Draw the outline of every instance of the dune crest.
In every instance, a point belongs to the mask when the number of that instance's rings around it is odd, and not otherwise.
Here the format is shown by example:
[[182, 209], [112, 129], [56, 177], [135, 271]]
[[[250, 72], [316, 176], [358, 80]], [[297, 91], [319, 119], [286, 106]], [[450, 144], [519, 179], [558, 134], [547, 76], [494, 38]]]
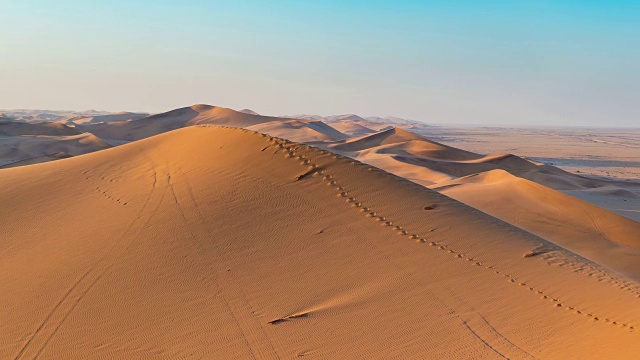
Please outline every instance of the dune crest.
[[114, 122], [94, 124], [79, 127], [84, 131], [93, 133], [103, 139], [126, 141], [133, 141], [138, 140], [184, 127], [203, 124], [209, 124], [238, 127], [247, 127], [259, 124], [277, 121], [289, 121], [287, 119], [258, 115], [251, 112], [236, 111], [231, 109], [203, 104], [197, 104], [192, 106], [177, 109], [167, 112], [132, 121]]
[[[0, 358], [159, 358], [193, 356], [203, 358], [284, 358], [306, 356], [324, 358], [503, 358], [634, 357], [640, 350], [639, 286], [585, 259], [426, 188], [358, 162], [311, 147], [241, 129], [197, 125], [100, 152], [61, 161], [0, 171], [0, 201], [13, 210], [0, 219], [3, 245], [0, 255]], [[27, 226], [36, 210], [43, 215], [37, 227]]]

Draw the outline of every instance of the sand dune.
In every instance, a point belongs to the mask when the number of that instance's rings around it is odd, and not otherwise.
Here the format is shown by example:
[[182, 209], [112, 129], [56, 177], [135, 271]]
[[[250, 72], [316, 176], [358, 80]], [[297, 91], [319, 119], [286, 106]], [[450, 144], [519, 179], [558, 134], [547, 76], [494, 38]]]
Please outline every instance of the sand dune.
[[0, 121], [0, 137], [5, 136], [39, 135], [52, 136], [59, 136], [78, 135], [80, 132], [62, 123], [48, 122], [31, 123], [14, 121]]
[[423, 122], [392, 116], [378, 117], [380, 116], [370, 116], [363, 118], [368, 122], [379, 123], [383, 123], [397, 125], [401, 125], [407, 129], [411, 129], [416, 125], [420, 126], [421, 128], [430, 127]]
[[83, 133], [70, 136], [18, 136], [4, 137], [0, 136], [0, 168], [20, 166], [55, 160], [72, 156], [85, 154], [109, 148], [112, 146], [92, 134], [88, 133]]
[[239, 112], [255, 115], [260, 115], [260, 114], [250, 109], [241, 109], [243, 110], [239, 110]]
[[323, 118], [326, 121], [331, 123], [331, 122], [352, 121], [366, 121], [365, 119], [355, 114], [340, 114], [342, 115], [337, 115], [327, 116]]
[[11, 211], [0, 217], [0, 358], [20, 359], [103, 358], [364, 358], [558, 358], [634, 358], [640, 350], [640, 289], [604, 268], [426, 188], [368, 166], [323, 151], [243, 130], [207, 126], [191, 127], [81, 157], [0, 171], [0, 202]]
[[293, 115], [282, 115], [278, 117], [285, 118], [299, 119], [308, 120], [324, 120], [324, 117], [320, 116], [321, 115], [305, 114], [297, 114]]
[[379, 146], [378, 152], [385, 154], [406, 155], [448, 160], [464, 160], [479, 159], [483, 156], [434, 142], [426, 139], [416, 134], [397, 128], [391, 129], [348, 141], [344, 143], [330, 146], [333, 149], [342, 152], [346, 152], [361, 151], [365, 150], [370, 151]]
[[330, 150], [359, 160], [366, 163], [386, 170], [400, 176], [426, 186], [479, 172], [505, 167], [512, 163], [517, 162], [521, 165], [526, 164], [530, 170], [537, 167], [526, 160], [506, 155], [494, 156], [484, 156], [441, 144], [424, 138], [418, 135], [399, 128], [393, 128], [339, 143], [329, 144], [325, 146]]
[[[481, 155], [459, 149], [429, 140], [411, 132], [397, 128], [393, 128], [384, 131], [354, 139], [349, 140], [343, 143], [327, 145], [329, 149], [350, 156], [367, 163], [379, 162], [380, 155], [387, 155], [399, 163], [396, 167], [402, 167], [402, 163], [413, 171], [418, 171], [420, 167], [457, 177], [461, 177], [492, 170], [506, 170], [513, 174], [558, 190], [574, 190], [586, 187], [591, 188], [605, 185], [603, 182], [569, 173], [555, 167], [538, 163], [510, 154], [503, 154]], [[432, 179], [426, 179], [429, 184]]]
[[105, 149], [111, 146], [92, 134], [78, 132], [78, 130], [61, 123], [53, 122], [38, 122], [32, 123], [13, 121], [0, 122], [0, 168], [22, 166], [61, 159]]
[[565, 248], [580, 254], [614, 270], [640, 280], [640, 223], [634, 221], [578, 199], [525, 179], [514, 176], [503, 170], [493, 170], [488, 172], [473, 175], [438, 184], [435, 189], [446, 195], [555, 243]]
[[15, 120], [25, 122], [44, 122], [61, 121], [63, 122], [68, 119], [76, 117], [88, 117], [106, 115], [110, 114], [109, 112], [93, 110], [79, 111], [57, 110], [20, 109], [4, 109], [0, 111], [0, 119], [3, 114]]
[[341, 121], [337, 122], [331, 123], [331, 127], [339, 131], [352, 137], [359, 137], [374, 133], [375, 131], [371, 129], [356, 122], [350, 121]]
[[541, 164], [537, 166], [535, 163], [511, 154], [495, 154], [484, 156], [475, 160], [465, 161], [445, 160], [422, 156], [412, 156], [398, 155], [394, 156], [395, 160], [411, 165], [425, 167], [460, 177], [493, 170], [506, 170], [515, 175], [538, 183], [556, 190], [572, 190], [602, 186], [607, 184], [598, 180], [586, 178], [566, 172], [558, 168], [548, 165]]
[[280, 120], [290, 120], [286, 119], [250, 114], [252, 113], [241, 112], [226, 108], [200, 104], [150, 116], [145, 118], [133, 121], [115, 122], [88, 125], [80, 127], [84, 131], [90, 132], [104, 139], [134, 141], [184, 127], [202, 124], [211, 124], [238, 127], [246, 127], [258, 124]]
[[377, 146], [399, 143], [414, 140], [425, 140], [420, 136], [398, 128], [394, 128], [394, 129], [383, 131], [370, 135], [348, 141], [344, 143], [331, 147], [340, 151], [358, 151], [371, 148]]
[[336, 141], [349, 138], [349, 136], [320, 121], [306, 120], [278, 120], [270, 122], [254, 125], [245, 128], [255, 131], [279, 137], [283, 137], [296, 142], [306, 142]]
[[623, 206], [628, 199], [637, 197], [631, 191], [608, 183], [571, 174], [555, 167], [527, 160], [511, 154], [480, 155], [437, 143], [400, 129], [394, 129], [326, 146], [331, 150], [357, 159], [417, 183], [437, 190], [479, 210], [580, 254], [590, 259], [635, 279], [640, 279], [640, 257], [640, 223], [562, 193], [553, 189], [565, 190], [573, 195], [594, 196], [600, 195], [609, 200], [620, 197], [620, 201], [615, 202], [614, 208], [623, 215], [633, 209]]
[[64, 121], [65, 124], [76, 125], [85, 125], [99, 123], [104, 123], [124, 121], [129, 121], [141, 119], [149, 116], [149, 114], [143, 113], [121, 112], [117, 113], [105, 115], [83, 116], [79, 116], [70, 118]]

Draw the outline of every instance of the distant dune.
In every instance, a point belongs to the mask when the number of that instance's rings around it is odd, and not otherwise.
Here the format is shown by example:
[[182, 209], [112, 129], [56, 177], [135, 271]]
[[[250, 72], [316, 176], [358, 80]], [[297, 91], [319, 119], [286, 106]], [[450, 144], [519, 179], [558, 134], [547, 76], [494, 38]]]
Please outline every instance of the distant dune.
[[83, 131], [91, 132], [100, 137], [105, 139], [134, 141], [184, 127], [203, 124], [212, 124], [239, 127], [246, 127], [258, 124], [280, 120], [290, 120], [286, 119], [250, 114], [252, 113], [241, 112], [226, 108], [200, 104], [150, 116], [136, 121], [114, 122], [82, 126]]
[[80, 132], [64, 124], [53, 122], [30, 123], [14, 121], [0, 121], [0, 136], [10, 136], [33, 135], [58, 136], [78, 135]]
[[31, 123], [15, 121], [2, 121], [0, 125], [0, 169], [9, 167], [22, 166], [66, 158], [105, 149], [111, 146], [89, 132], [81, 134], [78, 130], [61, 123], [53, 122], [37, 122]]
[[78, 125], [84, 125], [100, 123], [105, 123], [123, 121], [129, 121], [141, 119], [150, 115], [146, 113], [144, 113], [119, 112], [121, 113], [107, 114], [109, 115], [83, 116], [79, 116], [70, 118], [64, 121], [65, 124]]
[[[0, 202], [8, 211], [0, 217], [1, 246], [0, 255], [0, 358], [18, 359], [249, 358], [433, 358], [437, 359], [526, 358], [635, 358], [640, 350], [639, 284], [542, 239], [424, 187], [372, 167], [332, 153], [249, 131], [215, 126], [193, 126], [99, 152], [55, 162], [0, 170]], [[190, 109], [171, 114], [183, 122], [213, 121], [225, 109]], [[158, 129], [170, 127], [166, 116], [139, 121], [157, 122]], [[130, 128], [133, 137], [148, 134], [141, 128]], [[247, 117], [224, 120], [246, 126]]]
[[323, 117], [319, 115], [307, 114], [297, 114], [295, 115], [283, 115], [279, 117], [284, 118], [302, 119], [306, 120], [321, 120], [325, 119]]
[[355, 114], [344, 114], [342, 115], [336, 115], [324, 117], [324, 120], [328, 122], [349, 121], [365, 121], [365, 119]]
[[337, 141], [349, 138], [349, 136], [344, 134], [332, 127], [320, 121], [306, 120], [279, 120], [255, 125], [247, 127], [247, 129], [268, 134], [273, 136], [284, 137], [292, 141], [301, 142]]
[[356, 122], [348, 121], [342, 121], [340, 122], [335, 122], [331, 124], [331, 128], [332, 127], [339, 131], [352, 137], [356, 137], [363, 136], [374, 133], [375, 131], [371, 129]]
[[79, 111], [57, 110], [20, 109], [6, 109], [0, 110], [5, 116], [14, 120], [26, 122], [40, 122], [65, 121], [68, 119], [76, 117], [87, 117], [105, 115], [111, 114], [109, 112], [94, 110]]
[[438, 190], [444, 194], [552, 242], [635, 279], [640, 279], [640, 223], [626, 218], [555, 190], [584, 191], [593, 195], [595, 189], [605, 189], [608, 196], [635, 197], [629, 191], [595, 180], [574, 175], [552, 166], [536, 163], [511, 154], [480, 155], [441, 144], [401, 129], [391, 129], [362, 137], [327, 145], [328, 149], [357, 159], [423, 185]]
[[391, 129], [382, 131], [363, 137], [350, 140], [344, 143], [330, 146], [333, 149], [344, 152], [354, 152], [376, 148], [380, 153], [390, 154], [428, 157], [436, 159], [459, 160], [476, 160], [482, 157], [482, 156], [444, 145], [426, 139], [416, 134], [397, 128]]
[[0, 169], [3, 168], [27, 165], [80, 155], [106, 149], [112, 146], [90, 133], [81, 134], [66, 136], [22, 136], [4, 137], [0, 136]]
[[310, 114], [299, 114], [295, 115], [283, 115], [282, 118], [290, 118], [312, 120], [318, 120], [329, 123], [333, 126], [334, 123], [349, 122], [362, 125], [365, 124], [385, 124], [385, 126], [392, 124], [395, 125], [404, 125], [409, 126], [417, 123], [424, 125], [423, 123], [415, 121], [392, 116], [383, 117], [375, 116], [364, 117], [354, 114], [347, 114], [323, 116]]
[[261, 115], [256, 112], [252, 110], [248, 109], [241, 109], [243, 110], [239, 110], [239, 112], [245, 113], [253, 115]]
[[513, 174], [559, 190], [568, 190], [586, 187], [595, 187], [604, 185], [602, 182], [568, 173], [556, 167], [536, 163], [511, 154], [503, 154], [481, 155], [459, 149], [429, 140], [408, 131], [397, 128], [392, 128], [372, 134], [349, 140], [343, 143], [327, 145], [329, 149], [357, 158], [362, 161], [368, 162], [382, 155], [391, 156], [394, 161], [406, 164], [406, 168], [415, 167], [425, 167], [435, 171], [449, 174], [456, 177], [466, 176], [486, 171], [500, 169], [509, 171]]

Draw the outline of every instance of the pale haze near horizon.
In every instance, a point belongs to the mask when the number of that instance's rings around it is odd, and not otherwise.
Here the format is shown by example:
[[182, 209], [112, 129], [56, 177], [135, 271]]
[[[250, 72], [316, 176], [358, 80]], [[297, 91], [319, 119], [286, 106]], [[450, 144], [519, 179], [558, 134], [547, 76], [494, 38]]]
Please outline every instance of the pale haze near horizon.
[[160, 112], [201, 102], [238, 109], [248, 108], [263, 114], [326, 114], [392, 115], [434, 123], [595, 126], [640, 126], [640, 50], [638, 46], [640, 5], [627, 1], [569, 1], [560, 5], [550, 1], [493, 1], [481, 3], [465, 1], [455, 3], [406, 1], [327, 1], [320, 3], [285, 1], [185, 1], [177, 4], [166, 1], [114, 1], [100, 3], [64, 0], [53, 3], [29, 0], [0, 2], [0, 109], [21, 108]]

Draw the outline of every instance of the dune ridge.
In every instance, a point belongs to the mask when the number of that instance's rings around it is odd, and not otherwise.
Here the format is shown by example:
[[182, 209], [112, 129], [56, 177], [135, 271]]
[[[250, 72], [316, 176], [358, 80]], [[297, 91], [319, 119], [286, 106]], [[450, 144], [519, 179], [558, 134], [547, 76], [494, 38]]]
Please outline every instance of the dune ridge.
[[[615, 216], [602, 215], [619, 229], [612, 234], [592, 220], [590, 207], [580, 201], [541, 189], [533, 191], [540, 197], [529, 196], [523, 191], [512, 191], [511, 186], [517, 182], [504, 181], [501, 187], [489, 187], [487, 182], [468, 184], [456, 183], [457, 179], [468, 177], [482, 178], [496, 171], [507, 171], [517, 177], [530, 180], [550, 188], [581, 197], [611, 203], [612, 197], [620, 197], [616, 209], [627, 216], [635, 214], [625, 201], [635, 195], [631, 192], [600, 181], [571, 174], [557, 168], [509, 154], [481, 155], [442, 144], [405, 130], [393, 127], [377, 132], [359, 125], [365, 120], [351, 115], [333, 117], [330, 126], [319, 120], [287, 119], [256, 116], [252, 111], [238, 111], [207, 105], [196, 105], [134, 121], [96, 125], [93, 129], [107, 129], [102, 135], [120, 139], [150, 136], [171, 129], [203, 123], [228, 124], [235, 127], [242, 127], [299, 142], [315, 144], [373, 165], [422, 185], [455, 195], [457, 199], [510, 223], [577, 252], [636, 279], [640, 273], [632, 263], [637, 251], [625, 245], [627, 238], [636, 236], [638, 225]], [[54, 149], [25, 156], [11, 155], [18, 161], [13, 160], [4, 167], [11, 167], [64, 158], [71, 155], [63, 149]], [[555, 208], [545, 203], [546, 198], [563, 198]], [[118, 145], [129, 141], [108, 139], [109, 144]], [[607, 257], [600, 252], [602, 245], [609, 242], [615, 246], [605, 246]], [[354, 132], [364, 132], [363, 137], [349, 138]], [[340, 132], [333, 126], [345, 128], [350, 134]], [[524, 188], [531, 189], [525, 182], [519, 182]], [[570, 222], [571, 227], [558, 226]], [[571, 210], [559, 211], [559, 207]], [[492, 197], [480, 195], [491, 193]]]
[[[603, 212], [605, 226], [600, 226], [591, 218], [593, 213], [587, 203], [546, 190], [559, 190], [597, 203], [617, 204], [617, 212], [633, 218], [633, 205], [628, 205], [626, 200], [635, 196], [632, 192], [598, 180], [584, 178], [554, 167], [509, 154], [482, 155], [442, 144], [405, 130], [393, 127], [377, 132], [359, 125], [367, 121], [353, 115], [330, 117], [332, 127], [319, 120], [288, 119], [257, 116], [253, 111], [238, 111], [207, 105], [195, 105], [146, 118], [141, 121], [130, 121], [90, 126], [97, 133], [117, 139], [132, 139], [149, 136], [172, 129], [203, 123], [227, 124], [236, 127], [242, 127], [299, 142], [314, 144], [368, 163], [422, 185], [455, 195], [457, 199], [510, 223], [570, 249], [634, 278], [639, 278], [640, 272], [633, 263], [637, 251], [625, 245], [627, 239], [637, 233], [639, 225]], [[550, 188], [532, 190], [540, 197], [529, 196], [523, 191], [512, 191], [516, 183], [529, 190], [533, 189], [524, 182], [505, 181], [499, 186], [485, 182], [470, 184], [456, 183], [457, 179], [468, 177], [483, 178], [494, 172], [503, 170], [522, 179], [527, 179]], [[4, 167], [11, 167], [64, 158], [78, 153], [69, 153], [63, 148], [24, 155], [10, 154], [13, 159]], [[545, 203], [548, 198], [562, 198], [555, 207]], [[612, 222], [618, 230], [612, 233], [606, 230], [607, 220]], [[129, 141], [106, 139], [110, 144], [118, 145]], [[349, 137], [356, 132], [364, 132], [363, 136], [356, 138]], [[340, 132], [335, 127], [342, 127], [347, 133]], [[559, 225], [570, 222], [570, 227]], [[604, 253], [600, 252], [608, 242]], [[615, 203], [611, 198], [620, 198]], [[563, 212], [559, 208], [570, 209]], [[490, 193], [494, 196], [482, 196]]]
[[[0, 230], [4, 244], [0, 253], [0, 318], [0, 356], [11, 358], [164, 358], [168, 357], [273, 358], [306, 356], [324, 358], [573, 358], [598, 357], [632, 358], [639, 350], [640, 313], [637, 284], [553, 244], [407, 180], [330, 152], [245, 130], [207, 125], [185, 128], [118, 147], [61, 161], [0, 171], [0, 201], [13, 211], [0, 219]], [[43, 214], [38, 227], [24, 226], [36, 208]], [[17, 180], [27, 177], [33, 180], [28, 184]]]
[[275, 121], [289, 121], [286, 119], [259, 115], [249, 112], [242, 112], [222, 107], [202, 104], [198, 104], [188, 107], [180, 108], [167, 112], [132, 121], [114, 122], [87, 125], [81, 127], [82, 131], [91, 132], [103, 139], [134, 141], [184, 127], [202, 124], [210, 124], [239, 127], [245, 127]]

